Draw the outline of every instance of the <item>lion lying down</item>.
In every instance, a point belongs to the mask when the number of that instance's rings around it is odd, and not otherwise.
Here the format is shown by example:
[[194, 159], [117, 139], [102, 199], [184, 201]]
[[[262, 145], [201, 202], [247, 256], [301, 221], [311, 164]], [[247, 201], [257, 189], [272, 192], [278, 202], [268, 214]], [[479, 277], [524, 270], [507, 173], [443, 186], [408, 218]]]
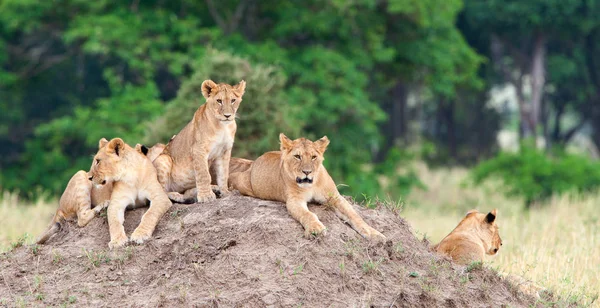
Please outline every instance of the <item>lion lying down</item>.
[[497, 253], [502, 243], [498, 230], [498, 225], [496, 224], [497, 210], [495, 209], [486, 214], [478, 212], [477, 210], [470, 210], [453, 231], [448, 235], [438, 244], [431, 248], [439, 253], [450, 257], [456, 263], [465, 265], [475, 261], [483, 261], [485, 254], [492, 255]]
[[140, 244], [150, 238], [160, 218], [173, 205], [158, 181], [155, 169], [150, 159], [146, 156], [132, 148], [119, 138], [114, 138], [98, 151], [94, 158], [94, 162], [90, 171], [90, 178], [97, 187], [113, 182], [113, 188], [107, 214], [110, 236], [109, 248], [124, 246], [129, 241], [123, 226], [125, 209], [130, 205], [150, 201], [150, 207], [143, 216], [140, 223], [131, 235], [131, 241]]
[[331, 205], [339, 217], [349, 222], [353, 229], [365, 238], [383, 240], [384, 236], [365, 222], [338, 191], [335, 183], [323, 166], [323, 155], [329, 143], [328, 137], [324, 137], [314, 142], [303, 138], [292, 140], [280, 133], [281, 151], [274, 151], [265, 153], [253, 162], [245, 160], [240, 168], [246, 170], [239, 172], [231, 172], [229, 179], [229, 184], [231, 188], [239, 190], [241, 194], [258, 198], [285, 202], [290, 215], [301, 223], [305, 230], [305, 236], [317, 235], [323, 233], [326, 229], [315, 214], [309, 211], [307, 207], [307, 202], [312, 202]]
[[[47, 242], [49, 238], [60, 230], [64, 221], [76, 218], [78, 226], [82, 227], [87, 225], [101, 210], [108, 207], [113, 189], [113, 182], [108, 182], [100, 186], [93, 185], [89, 177], [88, 172], [80, 170], [70, 179], [59, 201], [59, 206], [48, 228], [39, 238], [36, 243], [43, 244]], [[146, 156], [151, 160], [155, 159], [162, 151], [166, 145], [159, 143], [149, 149], [142, 145], [137, 144], [134, 150]], [[102, 138], [99, 142], [98, 148], [101, 149], [108, 143], [108, 139]], [[139, 201], [135, 206], [146, 206], [146, 202]]]

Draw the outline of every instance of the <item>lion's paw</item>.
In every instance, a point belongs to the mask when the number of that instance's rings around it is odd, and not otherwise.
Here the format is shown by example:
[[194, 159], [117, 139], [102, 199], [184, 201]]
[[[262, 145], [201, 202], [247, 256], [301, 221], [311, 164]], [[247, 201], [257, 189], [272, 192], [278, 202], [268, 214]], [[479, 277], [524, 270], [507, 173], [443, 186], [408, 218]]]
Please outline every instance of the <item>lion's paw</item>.
[[203, 194], [198, 193], [200, 194], [197, 195], [197, 201], [198, 203], [202, 203], [211, 201], [216, 200], [216, 196], [214, 192], [212, 190], [207, 193]]
[[222, 188], [220, 189], [219, 190], [219, 198], [223, 198], [231, 194], [231, 192], [226, 188]]
[[110, 250], [111, 249], [123, 247], [129, 240], [126, 236], [115, 239], [111, 240], [108, 245]]
[[372, 228], [371, 228], [369, 236], [369, 240], [377, 242], [382, 242], [386, 240], [386, 238], [383, 234], [376, 230]]
[[99, 214], [103, 209], [107, 208], [110, 204], [110, 200], [107, 200], [95, 206], [93, 210], [94, 210], [96, 214]]
[[306, 226], [305, 231], [305, 235], [308, 239], [309, 238], [315, 237], [321, 235], [326, 235], [326, 228], [320, 221], [316, 220], [316, 221], [311, 222]]
[[130, 238], [132, 242], [134, 242], [138, 244], [141, 244], [151, 238], [151, 234], [147, 234], [146, 232], [136, 229], [132, 234]]

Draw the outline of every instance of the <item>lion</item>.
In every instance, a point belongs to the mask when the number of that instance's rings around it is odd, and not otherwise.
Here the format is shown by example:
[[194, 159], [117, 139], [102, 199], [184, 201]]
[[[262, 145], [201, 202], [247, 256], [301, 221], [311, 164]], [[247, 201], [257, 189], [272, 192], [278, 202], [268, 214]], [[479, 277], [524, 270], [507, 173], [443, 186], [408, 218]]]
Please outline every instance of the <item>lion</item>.
[[[243, 80], [235, 86], [221, 83], [217, 84], [211, 80], [205, 80], [201, 86], [202, 94], [206, 99], [206, 103], [200, 106], [195, 113], [193, 118], [179, 133], [172, 138], [162, 153], [153, 163], [157, 171], [159, 181], [171, 200], [177, 202], [190, 194], [190, 189], [195, 188], [196, 201], [200, 203], [216, 199], [216, 195], [211, 186], [214, 177], [220, 194], [223, 196], [229, 194], [228, 187], [229, 167], [234, 138], [237, 128], [235, 120], [237, 110], [242, 100], [246, 84]], [[210, 171], [213, 167], [215, 171], [215, 177], [211, 176]]]
[[468, 211], [466, 215], [454, 230], [449, 234], [438, 244], [432, 247], [437, 253], [448, 256], [456, 263], [465, 265], [475, 261], [483, 261], [485, 254], [491, 255], [495, 255], [503, 244], [499, 234], [499, 228], [496, 223], [497, 213], [497, 209], [493, 209], [492, 211], [486, 214], [473, 210]]
[[334, 209], [337, 216], [344, 220], [349, 222], [350, 226], [362, 236], [368, 239], [384, 240], [385, 236], [365, 223], [352, 206], [338, 191], [335, 183], [322, 164], [324, 159], [323, 155], [330, 141], [326, 136], [314, 142], [304, 138], [300, 138], [292, 141], [281, 132], [279, 138], [281, 143], [279, 151], [268, 152], [257, 158], [246, 171], [230, 173], [230, 188], [239, 190], [241, 194], [257, 198], [285, 202], [289, 213], [304, 227], [306, 237], [316, 236], [325, 232], [326, 228], [319, 220], [317, 216], [308, 210], [307, 203], [311, 202], [330, 205]]
[[[197, 188], [193, 188], [186, 191], [182, 194], [174, 192], [168, 194], [171, 201], [179, 203], [184, 203], [188, 204], [196, 202]], [[250, 168], [253, 161], [243, 158], [231, 157], [229, 165], [229, 174], [236, 172], [242, 172]], [[222, 196], [221, 191], [217, 185], [216, 179], [217, 177], [215, 168], [210, 168], [211, 182], [211, 188], [216, 195]]]
[[112, 191], [107, 214], [110, 238], [109, 248], [121, 247], [129, 241], [123, 226], [125, 209], [129, 206], [150, 201], [150, 207], [143, 216], [140, 223], [131, 235], [131, 241], [140, 244], [150, 238], [159, 220], [172, 204], [157, 178], [156, 171], [148, 157], [128, 145], [120, 138], [114, 138], [98, 151], [94, 158], [94, 162], [89, 173], [90, 178], [94, 185], [102, 187], [108, 183], [112, 183]]
[[[48, 228], [39, 238], [36, 242], [38, 244], [43, 244], [47, 242], [49, 238], [58, 232], [62, 227], [64, 221], [77, 218], [77, 223], [79, 227], [84, 227], [101, 211], [109, 206], [113, 184], [110, 182], [100, 186], [92, 185], [92, 181], [89, 177], [88, 172], [80, 170], [70, 179], [59, 201], [59, 206]], [[135, 150], [145, 155], [152, 160], [160, 154], [166, 145], [159, 143], [149, 149], [143, 145], [137, 143]], [[99, 142], [98, 148], [100, 149], [108, 143], [108, 139], [102, 138]], [[147, 203], [139, 201], [133, 206], [139, 207], [147, 205]]]

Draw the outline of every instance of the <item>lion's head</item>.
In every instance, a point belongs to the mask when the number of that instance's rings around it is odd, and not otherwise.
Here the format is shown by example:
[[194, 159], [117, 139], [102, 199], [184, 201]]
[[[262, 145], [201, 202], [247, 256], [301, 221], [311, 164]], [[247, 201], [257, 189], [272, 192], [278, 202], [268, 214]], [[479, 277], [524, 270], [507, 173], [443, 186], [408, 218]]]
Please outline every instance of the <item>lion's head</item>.
[[239, 84], [233, 86], [223, 83], [217, 84], [211, 80], [205, 80], [201, 86], [203, 95], [206, 99], [207, 109], [213, 112], [216, 118], [223, 123], [232, 123], [235, 119], [236, 113], [242, 100], [242, 97], [245, 91], [246, 82], [242, 80]]
[[293, 141], [282, 133], [280, 135], [282, 167], [286, 176], [295, 181], [299, 187], [310, 187], [313, 183], [318, 174], [322, 168], [322, 163], [324, 159], [323, 155], [329, 143], [329, 139], [325, 136], [314, 142], [304, 138], [300, 138]]
[[122, 175], [123, 168], [122, 163], [123, 159], [127, 153], [132, 151], [133, 149], [120, 138], [115, 138], [109, 141], [103, 138], [99, 142], [99, 149], [93, 160], [92, 165], [88, 174], [90, 180], [97, 186], [101, 186], [114, 181], [118, 181]]
[[493, 209], [492, 211], [486, 214], [473, 210], [468, 211], [467, 214], [459, 224], [459, 227], [463, 227], [471, 229], [475, 232], [480, 239], [484, 242], [486, 247], [487, 247], [486, 254], [491, 255], [496, 254], [502, 245], [502, 240], [499, 234], [499, 228], [496, 223], [497, 213], [497, 209]]

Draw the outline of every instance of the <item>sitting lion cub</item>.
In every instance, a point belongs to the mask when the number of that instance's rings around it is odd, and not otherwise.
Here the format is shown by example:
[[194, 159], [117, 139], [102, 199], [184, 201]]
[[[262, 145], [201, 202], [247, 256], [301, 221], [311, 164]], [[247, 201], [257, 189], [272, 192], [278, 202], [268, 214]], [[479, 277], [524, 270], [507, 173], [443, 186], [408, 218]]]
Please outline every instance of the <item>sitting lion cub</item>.
[[280, 133], [281, 151], [274, 151], [265, 153], [252, 163], [247, 171], [239, 172], [233, 172], [230, 176], [230, 187], [239, 190], [241, 194], [264, 199], [286, 202], [287, 208], [292, 217], [301, 223], [305, 230], [305, 236], [317, 235], [325, 231], [325, 227], [314, 213], [310, 212], [307, 207], [307, 202], [313, 202], [331, 205], [339, 217], [349, 222], [353, 229], [365, 238], [376, 239], [386, 239], [382, 234], [365, 223], [348, 202], [340, 194], [333, 180], [322, 165], [324, 153], [329, 143], [328, 137], [324, 137], [314, 142], [303, 138], [292, 140]]
[[438, 244], [433, 247], [434, 250], [441, 254], [451, 257], [454, 262], [465, 265], [475, 261], [483, 261], [485, 254], [492, 255], [496, 254], [502, 245], [502, 241], [499, 235], [498, 228], [496, 222], [497, 214], [497, 210], [495, 209], [487, 214], [478, 212], [477, 210], [470, 210], [453, 231], [448, 235]]
[[[43, 244], [47, 242], [49, 238], [60, 230], [64, 221], [76, 218], [79, 227], [86, 226], [95, 216], [98, 213], [109, 205], [112, 191], [112, 182], [98, 187], [92, 184], [87, 172], [80, 170], [70, 179], [59, 201], [59, 206], [48, 228], [40, 237], [36, 243]], [[135, 150], [147, 156], [151, 160], [155, 159], [160, 153], [164, 149], [164, 145], [159, 143], [149, 149], [142, 145], [137, 144]], [[99, 140], [99, 149], [103, 147], [108, 143], [107, 139], [103, 138]], [[136, 204], [138, 206], [143, 206], [147, 204], [145, 202]]]
[[139, 244], [150, 238], [160, 218], [173, 205], [166, 194], [157, 179], [156, 171], [149, 158], [132, 148], [119, 138], [114, 138], [98, 151], [94, 158], [94, 162], [89, 174], [94, 185], [101, 186], [109, 183], [113, 184], [112, 193], [107, 215], [111, 240], [109, 244], [110, 248], [120, 247], [126, 244], [128, 239], [123, 226], [125, 209], [130, 205], [140, 202], [150, 201], [150, 207], [143, 216], [140, 223], [131, 235], [131, 240]]
[[199, 107], [193, 118], [178, 134], [173, 137], [159, 157], [153, 163], [156, 168], [159, 181], [168, 194], [169, 198], [176, 202], [182, 202], [190, 193], [195, 195], [197, 202], [207, 202], [217, 198], [211, 187], [211, 181], [210, 168], [214, 168], [217, 184], [221, 195], [228, 194], [227, 185], [228, 181], [231, 152], [237, 127], [235, 120], [236, 112], [241, 102], [245, 89], [245, 82], [241, 81], [238, 85], [217, 84], [210, 80], [205, 80], [201, 86], [203, 95], [206, 99], [206, 103]]

